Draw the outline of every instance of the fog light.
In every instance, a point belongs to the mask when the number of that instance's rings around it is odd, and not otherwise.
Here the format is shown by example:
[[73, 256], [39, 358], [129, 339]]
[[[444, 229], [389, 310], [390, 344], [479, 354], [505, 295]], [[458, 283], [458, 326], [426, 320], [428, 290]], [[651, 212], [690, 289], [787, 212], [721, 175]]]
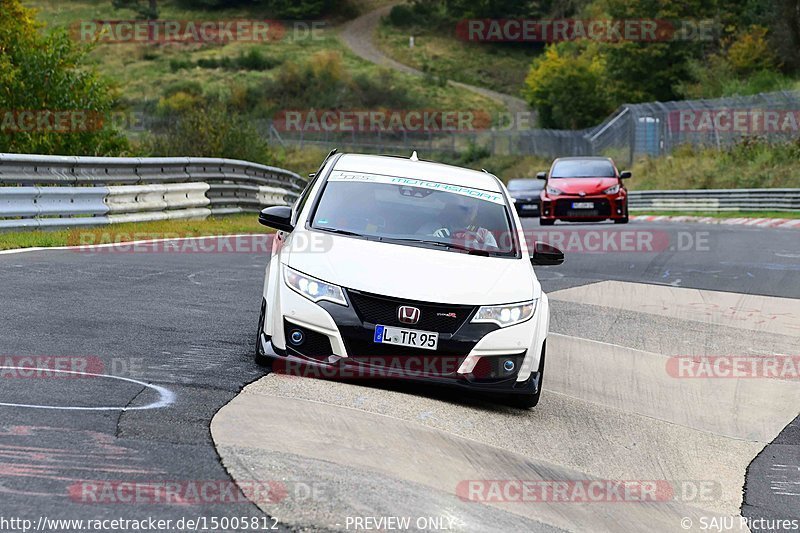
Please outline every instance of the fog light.
[[298, 346], [302, 344], [305, 340], [305, 336], [303, 332], [299, 330], [295, 329], [290, 332], [290, 341], [293, 345]]
[[503, 367], [506, 372], [512, 372], [515, 368], [515, 364], [513, 360], [507, 360], [503, 363]]

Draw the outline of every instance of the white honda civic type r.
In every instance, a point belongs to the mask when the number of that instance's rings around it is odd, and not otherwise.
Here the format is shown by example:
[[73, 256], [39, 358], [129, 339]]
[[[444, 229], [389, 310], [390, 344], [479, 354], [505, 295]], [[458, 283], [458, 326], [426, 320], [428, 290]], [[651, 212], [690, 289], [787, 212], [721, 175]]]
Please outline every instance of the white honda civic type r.
[[539, 242], [530, 253], [510, 196], [502, 182], [492, 174], [412, 158], [332, 153], [330, 154], [292, 207], [280, 206], [262, 210], [259, 222], [278, 230], [266, 274], [256, 348], [256, 361], [277, 368], [315, 369], [320, 376], [407, 378], [452, 385], [502, 396], [504, 401], [522, 407], [536, 406], [541, 393], [549, 322], [549, 305], [532, 265], [557, 265], [564, 261], [561, 251]]

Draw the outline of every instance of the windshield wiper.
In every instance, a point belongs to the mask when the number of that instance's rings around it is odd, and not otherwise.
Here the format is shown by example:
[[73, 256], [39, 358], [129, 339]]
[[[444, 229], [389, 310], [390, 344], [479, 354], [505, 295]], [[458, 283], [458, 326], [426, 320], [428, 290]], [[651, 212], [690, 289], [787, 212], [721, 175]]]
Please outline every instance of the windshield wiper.
[[491, 252], [458, 244], [432, 240], [424, 240], [408, 238], [392, 238], [384, 237], [385, 240], [397, 242], [408, 242], [424, 244], [456, 250], [468, 252], [470, 254], [474, 255], [489, 256]]
[[335, 228], [323, 228], [315, 227], [316, 230], [331, 233], [350, 236], [365, 237], [365, 235], [347, 230]]

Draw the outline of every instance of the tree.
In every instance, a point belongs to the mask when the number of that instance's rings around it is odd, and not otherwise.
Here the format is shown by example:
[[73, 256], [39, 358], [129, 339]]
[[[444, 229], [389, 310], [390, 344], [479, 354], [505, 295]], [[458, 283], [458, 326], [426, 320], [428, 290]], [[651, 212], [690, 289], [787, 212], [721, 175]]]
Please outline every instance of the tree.
[[136, 12], [141, 17], [150, 20], [157, 19], [159, 15], [158, 0], [147, 0], [147, 3], [144, 3], [140, 0], [112, 0], [112, 5], [118, 9], [130, 9]]
[[579, 129], [593, 126], [601, 122], [615, 107], [609, 96], [609, 89], [603, 59], [593, 47], [585, 47], [572, 43], [562, 43], [547, 47], [544, 55], [534, 60], [526, 80], [526, 96], [531, 105], [537, 108], [540, 126], [546, 128], [571, 129]]
[[353, 8], [344, 0], [180, 0], [181, 4], [188, 8], [218, 9], [236, 7], [254, 8], [260, 13], [267, 13], [269, 17], [275, 18], [298, 19], [314, 18], [327, 13], [335, 13], [339, 15], [345, 15]]
[[243, 116], [222, 102], [179, 91], [162, 101], [160, 107], [165, 120], [164, 126], [149, 134], [143, 142], [143, 149], [152, 156], [182, 157], [220, 157], [244, 160], [266, 164], [274, 164], [275, 157], [266, 140], [255, 127], [251, 117]]
[[[0, 130], [0, 151], [26, 153], [78, 155], [116, 155], [128, 149], [127, 139], [107, 123], [115, 101], [111, 90], [95, 71], [84, 65], [86, 49], [73, 42], [65, 30], [42, 34], [31, 10], [22, 6], [20, 0], [0, 0], [0, 111], [3, 121]], [[77, 127], [71, 121], [64, 127], [54, 125], [50, 119], [57, 114], [74, 118], [88, 118]], [[36, 123], [22, 122], [21, 116], [37, 116]]]

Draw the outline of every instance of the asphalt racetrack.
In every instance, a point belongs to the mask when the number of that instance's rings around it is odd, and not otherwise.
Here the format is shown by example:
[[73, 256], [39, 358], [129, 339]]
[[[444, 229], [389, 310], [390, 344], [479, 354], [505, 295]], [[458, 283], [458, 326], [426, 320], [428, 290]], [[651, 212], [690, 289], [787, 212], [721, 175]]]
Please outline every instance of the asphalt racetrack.
[[[388, 518], [409, 519], [408, 528], [435, 531], [701, 531], [709, 518], [800, 519], [800, 389], [796, 376], [737, 378], [680, 374], [680, 357], [800, 357], [800, 231], [701, 224], [632, 222], [628, 225], [560, 225], [545, 229], [533, 221], [525, 227], [564, 247], [565, 265], [536, 269], [545, 291], [550, 295], [552, 316], [544, 391], [539, 407], [524, 412], [456, 391], [409, 383], [345, 383], [265, 374], [252, 358], [266, 253], [202, 253], [48, 250], [0, 254], [0, 418], [0, 498], [3, 516], [30, 520], [42, 530], [80, 530], [78, 525], [55, 527], [53, 519], [171, 519], [169, 530], [244, 530], [233, 520], [255, 519], [259, 530], [340, 530], [395, 529]], [[501, 488], [513, 480], [566, 481], [569, 487], [620, 480], [656, 483], [656, 501], [588, 501], [572, 492], [569, 500], [522, 501]], [[500, 481], [501, 497], [491, 497], [487, 480]], [[30, 372], [35, 365], [51, 371]]]

